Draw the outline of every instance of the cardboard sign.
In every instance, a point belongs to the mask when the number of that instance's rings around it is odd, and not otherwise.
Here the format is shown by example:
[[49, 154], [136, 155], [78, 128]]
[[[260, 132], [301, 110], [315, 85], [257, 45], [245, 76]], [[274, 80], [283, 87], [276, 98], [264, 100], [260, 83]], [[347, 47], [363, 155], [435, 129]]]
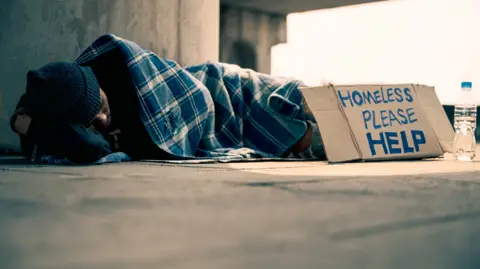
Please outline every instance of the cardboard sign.
[[352, 85], [336, 86], [332, 85], [316, 87], [301, 88], [307, 105], [314, 115], [317, 122], [329, 162], [340, 162], [358, 160], [378, 160], [423, 158], [440, 156], [452, 150], [454, 131], [436, 94], [434, 88], [422, 85], [400, 84], [396, 85]]

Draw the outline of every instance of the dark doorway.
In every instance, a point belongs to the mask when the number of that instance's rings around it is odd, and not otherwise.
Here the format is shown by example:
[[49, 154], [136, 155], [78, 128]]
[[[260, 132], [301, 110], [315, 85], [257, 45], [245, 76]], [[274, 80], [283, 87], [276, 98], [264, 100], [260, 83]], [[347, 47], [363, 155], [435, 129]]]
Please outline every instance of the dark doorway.
[[240, 40], [233, 43], [232, 46], [230, 56], [228, 60], [229, 63], [236, 64], [242, 67], [242, 68], [246, 68], [251, 69], [257, 71], [257, 56], [255, 47], [249, 42], [244, 40]]

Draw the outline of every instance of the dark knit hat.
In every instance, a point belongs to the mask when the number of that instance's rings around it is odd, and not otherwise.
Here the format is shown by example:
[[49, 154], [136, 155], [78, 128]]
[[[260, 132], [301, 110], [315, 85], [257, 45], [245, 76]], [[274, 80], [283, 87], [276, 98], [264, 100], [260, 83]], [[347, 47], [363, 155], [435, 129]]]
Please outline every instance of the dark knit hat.
[[58, 120], [72, 123], [88, 125], [92, 122], [99, 110], [100, 106], [100, 90], [98, 82], [91, 68], [72, 63], [60, 62], [54, 62], [46, 65], [37, 70], [32, 70], [27, 73], [27, 78], [26, 101], [28, 109], [34, 119], [38, 118], [42, 120]]

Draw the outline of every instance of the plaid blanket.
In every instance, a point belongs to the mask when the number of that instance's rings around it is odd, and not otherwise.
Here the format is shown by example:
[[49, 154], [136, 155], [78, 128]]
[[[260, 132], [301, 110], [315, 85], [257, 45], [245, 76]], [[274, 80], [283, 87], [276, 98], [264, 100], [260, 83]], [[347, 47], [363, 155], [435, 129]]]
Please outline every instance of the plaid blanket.
[[[307, 128], [301, 94], [298, 88], [302, 83], [297, 80], [273, 77], [229, 64], [208, 62], [203, 64], [183, 68], [173, 61], [161, 58], [131, 41], [123, 39], [111, 34], [100, 37], [92, 44], [76, 59], [76, 63], [83, 64], [115, 48], [119, 48], [136, 90], [140, 106], [140, 117], [153, 142], [160, 148], [178, 159], [199, 159], [238, 160], [256, 158], [278, 158], [302, 137]], [[55, 156], [44, 156], [39, 150], [35, 150], [31, 161], [58, 164], [70, 162], [66, 159]], [[125, 153], [115, 153], [100, 159], [97, 163], [126, 161], [130, 158]]]

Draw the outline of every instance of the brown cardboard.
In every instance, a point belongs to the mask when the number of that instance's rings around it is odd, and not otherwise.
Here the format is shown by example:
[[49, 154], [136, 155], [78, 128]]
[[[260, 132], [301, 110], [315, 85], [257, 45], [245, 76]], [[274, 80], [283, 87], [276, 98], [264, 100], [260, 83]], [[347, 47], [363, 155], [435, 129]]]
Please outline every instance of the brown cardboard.
[[359, 160], [367, 161], [437, 157], [442, 155], [446, 152], [451, 152], [454, 135], [453, 129], [437, 96], [433, 87], [409, 84], [394, 84], [390, 85], [333, 85], [301, 88], [304, 97], [318, 124], [329, 162], [341, 162]]
[[415, 85], [416, 91], [423, 109], [430, 123], [434, 130], [438, 140], [444, 152], [453, 153], [453, 145], [454, 131], [452, 126], [436, 94], [434, 87], [430, 87], [423, 85]]

